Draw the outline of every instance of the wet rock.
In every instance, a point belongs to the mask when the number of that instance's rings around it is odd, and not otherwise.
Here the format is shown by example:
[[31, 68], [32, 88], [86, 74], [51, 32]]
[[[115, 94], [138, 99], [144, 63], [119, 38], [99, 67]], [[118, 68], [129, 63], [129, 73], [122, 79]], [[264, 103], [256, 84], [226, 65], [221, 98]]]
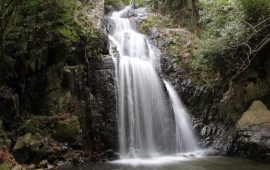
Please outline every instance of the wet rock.
[[240, 156], [254, 159], [259, 160], [270, 160], [270, 138], [269, 115], [270, 113], [266, 106], [260, 101], [254, 101], [246, 112], [244, 112], [241, 118], [238, 122], [236, 128], [231, 130], [232, 131], [227, 132], [226, 136], [218, 143], [217, 148], [224, 155], [236, 155]]
[[91, 156], [97, 156], [107, 150], [111, 149], [115, 151], [118, 147], [117, 138], [118, 134], [117, 129], [117, 122], [115, 85], [114, 64], [112, 58], [108, 56], [105, 56], [99, 59], [91, 58], [88, 72], [87, 85], [89, 87], [89, 91], [86, 102], [86, 111], [83, 117], [82, 128], [82, 132], [84, 141], [83, 146], [89, 149], [93, 152], [98, 153]]
[[19, 163], [25, 163], [29, 164], [32, 163], [37, 164], [43, 161], [44, 160], [48, 160], [51, 164], [60, 159], [62, 159], [61, 155], [65, 155], [68, 151], [69, 150], [61, 150], [61, 148], [62, 144], [59, 143], [49, 137], [45, 137], [38, 134], [32, 135], [34, 134], [28, 133], [18, 138], [13, 148], [13, 154], [16, 159]]
[[121, 17], [124, 18], [136, 17], [136, 13], [134, 9], [132, 8], [127, 11], [123, 13]]
[[115, 24], [113, 20], [107, 17], [103, 19], [102, 24], [102, 28], [106, 33], [107, 34], [111, 34], [115, 27]]
[[19, 137], [16, 142], [14, 147], [13, 148], [13, 154], [16, 159], [19, 163], [27, 163], [29, 160], [32, 152], [38, 152], [40, 147], [41, 147], [42, 143], [42, 138], [39, 136], [35, 136], [30, 133], [28, 133], [23, 136]]
[[104, 56], [101, 61], [102, 63], [102, 65], [100, 65], [96, 68], [99, 69], [101, 69], [106, 70], [104, 69], [112, 70], [113, 71], [115, 67], [114, 64], [113, 60], [111, 56]]
[[110, 13], [114, 11], [114, 7], [107, 5], [104, 7], [104, 13], [105, 15], [109, 15]]
[[159, 37], [160, 35], [160, 34], [156, 27], [155, 27], [151, 29], [150, 36], [152, 39], [155, 39]]
[[116, 160], [120, 158], [119, 154], [116, 153], [112, 150], [107, 150], [105, 153], [100, 156], [103, 160], [104, 161], [111, 161]]
[[14, 119], [15, 116], [19, 114], [19, 102], [18, 95], [13, 92], [12, 89], [5, 87], [0, 87], [0, 118], [9, 120], [10, 119]]
[[253, 159], [263, 161], [263, 160], [268, 161], [270, 160], [270, 128], [267, 128], [255, 125], [256, 126], [251, 127], [247, 127], [235, 130], [234, 133], [231, 134], [224, 138], [221, 143], [217, 145], [217, 149], [224, 155], [233, 156], [239, 156]]

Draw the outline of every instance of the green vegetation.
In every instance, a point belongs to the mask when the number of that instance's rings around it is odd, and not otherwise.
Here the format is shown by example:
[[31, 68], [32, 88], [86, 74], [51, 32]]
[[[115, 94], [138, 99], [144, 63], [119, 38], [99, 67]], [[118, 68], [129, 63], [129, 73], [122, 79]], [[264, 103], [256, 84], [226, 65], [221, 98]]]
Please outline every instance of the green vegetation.
[[[105, 0], [105, 5], [114, 7], [114, 8], [118, 10], [124, 7], [125, 5], [129, 5], [131, 2], [131, 0]], [[148, 1], [149, 0], [135, 0], [134, 2], [136, 7], [141, 7], [146, 5]], [[150, 0], [149, 2], [151, 2]]]
[[56, 30], [60, 33], [66, 38], [72, 42], [74, 42], [78, 41], [80, 37], [78, 36], [77, 32], [74, 31], [72, 27], [64, 26], [60, 27]]
[[116, 9], [121, 9], [124, 5], [123, 1], [121, 0], [105, 0], [105, 5], [114, 7]]
[[[193, 4], [186, 1], [176, 1], [172, 0], [168, 1], [158, 0], [147, 2], [155, 11], [162, 14], [151, 15], [139, 25], [140, 32], [151, 33], [152, 28], [156, 28], [160, 34], [157, 38], [158, 41], [166, 40], [164, 50], [171, 56], [177, 59], [178, 63], [188, 70], [192, 78], [197, 80], [196, 82], [210, 85], [220, 78], [225, 79], [234, 79], [248, 67], [258, 51], [267, 45], [269, 40], [269, 36], [270, 2], [263, 0], [220, 0], [216, 1], [200, 0]], [[193, 9], [187, 4], [192, 4]]]
[[257, 22], [266, 18], [269, 17], [270, 13], [270, 1], [266, 0], [239, 0], [238, 4], [239, 8], [243, 11], [245, 15], [245, 19], [249, 21], [256, 22]]
[[76, 136], [78, 133], [79, 135], [80, 128], [80, 124], [77, 117], [72, 117], [70, 118], [59, 122], [53, 135], [55, 139], [60, 140], [58, 141], [63, 141], [72, 140], [77, 137]]
[[148, 4], [147, 3], [147, 2], [151, 2], [152, 1], [144, 0], [135, 0], [135, 6], [138, 7], [142, 7]]
[[149, 34], [152, 28], [158, 28], [158, 29], [170, 27], [172, 26], [172, 21], [167, 18], [161, 15], [157, 14], [155, 15], [150, 15], [145, 19], [147, 20], [145, 20], [139, 24], [139, 30], [144, 33]]
[[[59, 53], [63, 50], [64, 54], [62, 54], [63, 60], [67, 53], [72, 49], [71, 47], [80, 42], [92, 37], [97, 38], [95, 37], [99, 34], [93, 23], [93, 18], [90, 18], [88, 15], [81, 12], [82, 10], [87, 11], [91, 4], [87, 1], [69, 0], [39, 0], [13, 1], [5, 0], [0, 2], [0, 80], [0, 84], [3, 84], [9, 80], [14, 72], [13, 68], [17, 60], [19, 59], [23, 61], [28, 59], [27, 63], [32, 71], [37, 71], [45, 63], [40, 63], [38, 67], [34, 65], [44, 58], [48, 50], [47, 42], [51, 42], [53, 44], [57, 44], [61, 49]], [[7, 67], [3, 67], [4, 64]]]
[[187, 8], [193, 10], [194, 10], [194, 5], [195, 5], [193, 0], [147, 0], [147, 3], [154, 9], [156, 9], [166, 13], [173, 13], [175, 14], [181, 12], [182, 9]]
[[214, 2], [210, 1], [200, 1], [199, 6], [199, 12], [200, 18], [199, 22], [203, 29], [203, 33], [200, 38], [198, 42], [198, 46], [197, 50], [194, 50], [194, 56], [195, 62], [200, 63], [205, 63], [211, 67], [219, 67], [221, 66], [216, 64], [221, 61], [227, 50], [235, 46], [243, 41], [247, 34], [249, 30], [243, 21], [243, 17], [242, 12], [238, 10], [234, 3], [227, 1], [220, 1]]
[[0, 170], [10, 170], [10, 167], [8, 163], [6, 162], [2, 163], [0, 165]]
[[[198, 46], [196, 50], [194, 50], [194, 60], [199, 64], [205, 63], [210, 68], [219, 72], [224, 77], [235, 78], [240, 74], [248, 67], [258, 51], [258, 49], [262, 49], [267, 44], [269, 33], [267, 17], [269, 20], [270, 14], [269, 2], [262, 0], [248, 0], [236, 1], [222, 0], [213, 2], [211, 1], [201, 0], [198, 5], [199, 7], [199, 14], [200, 18], [199, 23], [201, 26], [203, 32], [198, 42]], [[266, 24], [259, 25], [262, 20]]]
[[167, 16], [168, 20], [167, 21], [172, 23], [175, 25], [185, 27], [190, 29], [193, 30], [196, 28], [196, 24], [197, 12], [195, 1], [191, 0], [145, 0], [145, 4], [149, 6], [154, 11]]

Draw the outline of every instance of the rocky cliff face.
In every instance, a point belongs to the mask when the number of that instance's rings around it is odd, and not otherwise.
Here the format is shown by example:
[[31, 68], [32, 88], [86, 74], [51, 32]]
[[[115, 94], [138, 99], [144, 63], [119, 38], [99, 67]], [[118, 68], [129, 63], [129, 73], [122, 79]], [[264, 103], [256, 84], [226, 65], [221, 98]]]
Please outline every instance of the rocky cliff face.
[[235, 155], [239, 155], [245, 157], [252, 158], [258, 160], [270, 160], [269, 154], [270, 150], [270, 112], [266, 106], [260, 101], [254, 101], [246, 112], [244, 112], [242, 116], [236, 125], [235, 129], [229, 131], [226, 136], [221, 139], [219, 144], [217, 145], [219, 150], [224, 154], [231, 155], [231, 156]]
[[[108, 56], [107, 43], [107, 36], [100, 28], [104, 5], [103, 1], [96, 1], [86, 2], [74, 0], [76, 8], [72, 19], [66, 24], [66, 13], [63, 20], [51, 15], [50, 10], [57, 4], [44, 4], [37, 9], [30, 10], [25, 12], [23, 22], [30, 25], [19, 24], [11, 29], [7, 36], [7, 53], [10, 57], [12, 62], [5, 80], [0, 87], [0, 160], [14, 165], [16, 162], [30, 165], [34, 163], [37, 168], [46, 168], [54, 166], [63, 166], [82, 162], [86, 159], [111, 159], [113, 151], [117, 151], [117, 138], [116, 103], [114, 81], [114, 67], [112, 59]], [[33, 13], [38, 13], [46, 22], [39, 23], [38, 17], [35, 21], [30, 19]], [[15, 159], [10, 160], [3, 157], [2, 153], [13, 154]], [[25, 30], [27, 30], [27, 36], [25, 36]]]
[[[222, 80], [216, 81], [214, 85], [210, 87], [205, 85], [199, 85], [187, 76], [187, 72], [181, 67], [177, 63], [173, 58], [168, 55], [163, 55], [161, 59], [161, 67], [165, 77], [173, 83], [178, 92], [192, 116], [196, 131], [201, 140], [201, 146], [206, 147], [212, 146], [217, 150], [217, 154], [233, 156], [240, 156], [260, 160], [269, 160], [269, 135], [268, 119], [269, 115], [267, 107], [269, 107], [269, 97], [270, 93], [269, 84], [269, 80], [270, 76], [268, 66], [270, 60], [266, 58], [269, 49], [267, 46], [257, 57], [250, 66], [237, 80], [231, 81]], [[260, 99], [263, 103], [254, 101]], [[250, 107], [249, 110], [245, 112]]]
[[[254, 159], [269, 160], [269, 136], [265, 134], [269, 131], [268, 127], [255, 125], [258, 123], [264, 124], [262, 119], [251, 119], [257, 123], [244, 127], [239, 127], [239, 121], [245, 112], [255, 100], [259, 100], [263, 102], [266, 107], [270, 108], [269, 97], [270, 93], [269, 84], [270, 73], [269, 72], [269, 59], [266, 57], [269, 52], [269, 47], [265, 47], [256, 57], [245, 72], [240, 75], [237, 79], [231, 80], [221, 76], [212, 78], [214, 82], [210, 84], [208, 80], [198, 81], [196, 77], [190, 77], [192, 69], [186, 64], [193, 59], [190, 51], [194, 48], [201, 48], [196, 46], [196, 39], [192, 33], [182, 28], [171, 28], [166, 19], [158, 14], [150, 14], [148, 17], [138, 20], [140, 30], [148, 34], [150, 39], [154, 45], [161, 49], [161, 54], [160, 58], [162, 71], [161, 75], [172, 83], [178, 92], [192, 117], [195, 129], [200, 140], [201, 147], [211, 147], [217, 150], [217, 154], [224, 155], [248, 157]], [[255, 114], [256, 116], [266, 120], [265, 116], [268, 112], [264, 111], [263, 114]], [[259, 150], [261, 154], [255, 154], [255, 150]]]

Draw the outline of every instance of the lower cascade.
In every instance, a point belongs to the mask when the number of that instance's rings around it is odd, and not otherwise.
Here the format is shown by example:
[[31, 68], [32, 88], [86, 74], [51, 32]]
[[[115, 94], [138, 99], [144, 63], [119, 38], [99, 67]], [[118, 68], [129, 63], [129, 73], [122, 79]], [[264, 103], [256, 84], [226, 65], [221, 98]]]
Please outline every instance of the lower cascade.
[[[192, 152], [198, 150], [192, 128], [190, 119], [174, 89], [168, 82], [161, 80], [156, 70], [159, 66], [159, 55], [155, 52], [155, 48], [151, 45], [146, 36], [138, 32], [132, 27], [129, 19], [124, 17], [132, 7], [128, 6], [119, 12], [113, 12], [110, 18], [115, 22], [115, 28], [109, 36], [110, 42], [110, 51], [115, 63], [115, 67], [117, 94], [117, 102], [119, 137], [119, 143], [120, 155], [122, 159], [139, 158], [151, 158], [169, 155], [176, 155], [180, 153]], [[169, 96], [165, 92], [166, 86]]]
[[165, 81], [164, 82], [165, 84], [169, 94], [174, 113], [175, 118], [176, 138], [176, 151], [177, 153], [182, 152], [190, 152], [198, 150], [194, 134], [192, 130], [190, 118], [181, 101], [177, 94], [177, 93], [170, 84], [169, 82]]

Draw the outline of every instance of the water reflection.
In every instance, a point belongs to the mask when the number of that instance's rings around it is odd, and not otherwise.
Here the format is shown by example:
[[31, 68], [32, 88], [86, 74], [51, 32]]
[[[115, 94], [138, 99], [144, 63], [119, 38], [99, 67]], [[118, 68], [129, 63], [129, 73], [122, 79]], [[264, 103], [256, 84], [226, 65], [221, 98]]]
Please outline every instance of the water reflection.
[[204, 157], [206, 158], [202, 158], [186, 161], [181, 161], [169, 164], [149, 165], [140, 165], [136, 166], [119, 164], [111, 163], [93, 163], [85, 165], [81, 167], [73, 168], [68, 169], [71, 170], [270, 170], [270, 163], [263, 163], [250, 160], [246, 159], [237, 158], [219, 157]]

